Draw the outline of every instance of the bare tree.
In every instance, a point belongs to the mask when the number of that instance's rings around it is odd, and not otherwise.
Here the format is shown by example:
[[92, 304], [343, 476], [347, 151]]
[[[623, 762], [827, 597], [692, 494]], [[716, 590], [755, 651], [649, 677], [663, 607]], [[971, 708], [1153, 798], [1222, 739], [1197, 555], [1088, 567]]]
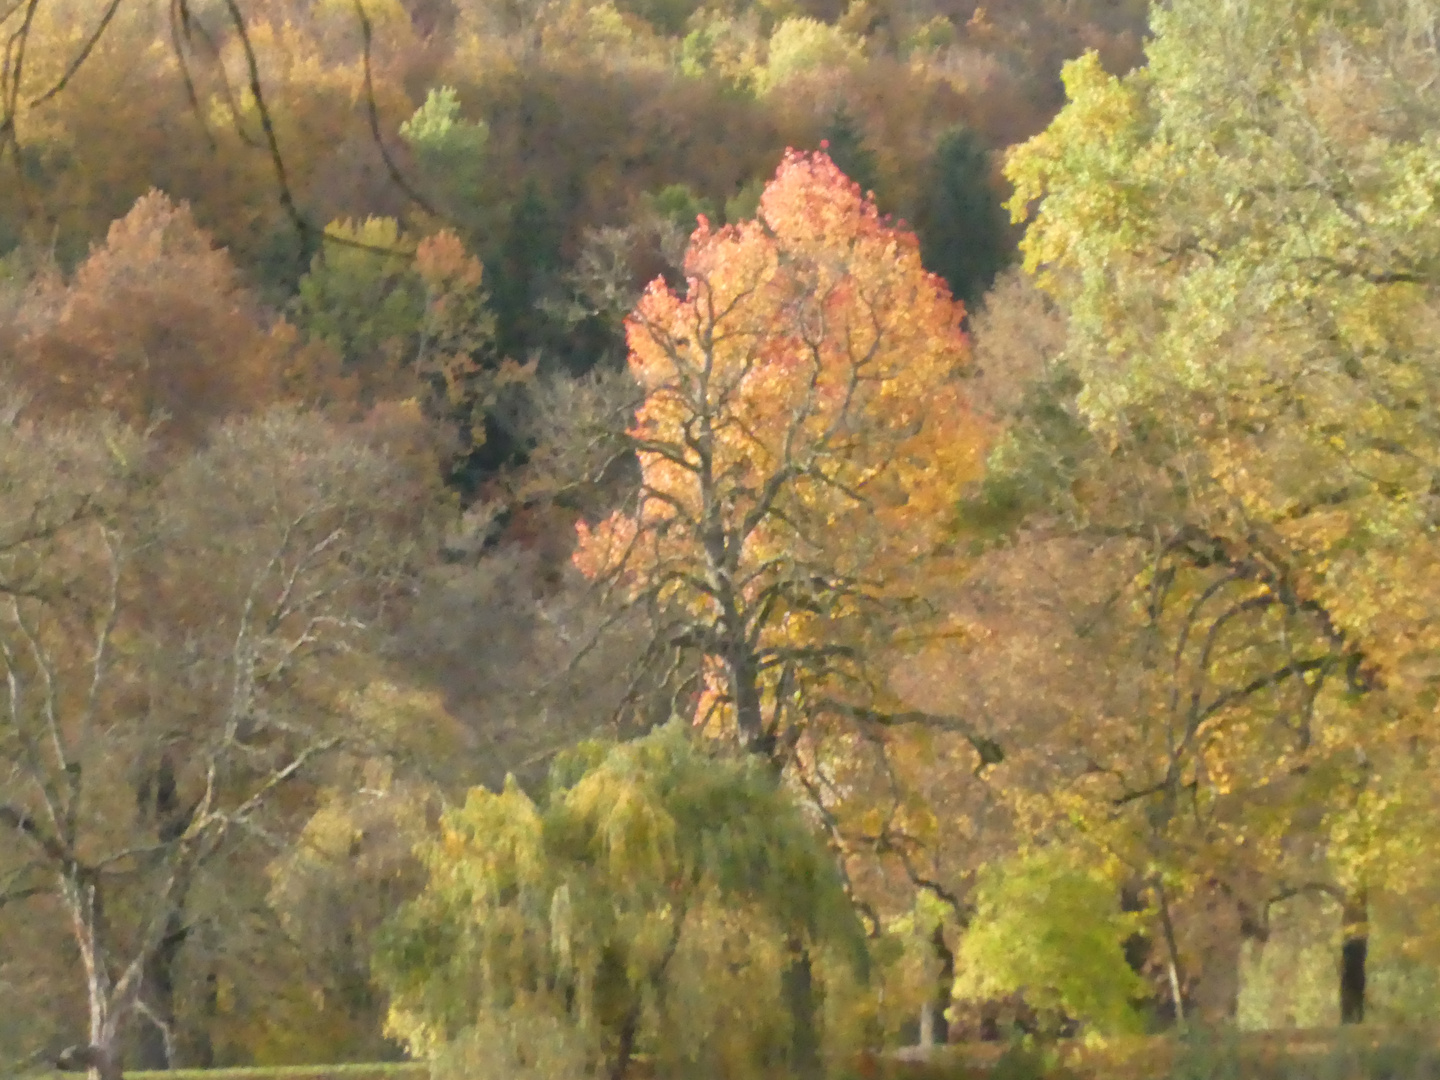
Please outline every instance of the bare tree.
[[245, 841], [284, 842], [323, 759], [339, 750], [379, 754], [383, 748], [354, 716], [348, 689], [364, 683], [388, 610], [407, 593], [423, 540], [429, 493], [423, 481], [368, 437], [299, 413], [279, 412], [219, 428], [206, 448], [180, 459], [152, 454], [144, 439], [102, 422], [55, 429], [13, 425], [0, 431], [0, 483], [7, 492], [0, 524], [0, 749], [0, 844], [19, 853], [5, 899], [20, 902], [51, 897], [63, 908], [80, 961], [88, 1006], [88, 1045], [70, 1056], [97, 1078], [119, 1077], [126, 1029], [136, 1023], [158, 1036], [167, 1064], [174, 1035], [173, 965], [189, 931], [187, 899], [202, 876]]

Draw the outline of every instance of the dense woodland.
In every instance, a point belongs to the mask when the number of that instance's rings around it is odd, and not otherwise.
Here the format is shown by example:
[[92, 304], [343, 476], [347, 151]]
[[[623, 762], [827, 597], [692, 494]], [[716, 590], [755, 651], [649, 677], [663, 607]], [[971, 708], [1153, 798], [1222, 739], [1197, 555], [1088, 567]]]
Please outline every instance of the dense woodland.
[[871, 1052], [913, 1043], [1435, 1020], [1440, 1003], [1440, 290], [1440, 4], [1425, 0], [771, 0], [0, 0], [0, 1071], [66, 1066], [112, 1080], [126, 1069], [431, 1058], [442, 1078], [822, 1077]]

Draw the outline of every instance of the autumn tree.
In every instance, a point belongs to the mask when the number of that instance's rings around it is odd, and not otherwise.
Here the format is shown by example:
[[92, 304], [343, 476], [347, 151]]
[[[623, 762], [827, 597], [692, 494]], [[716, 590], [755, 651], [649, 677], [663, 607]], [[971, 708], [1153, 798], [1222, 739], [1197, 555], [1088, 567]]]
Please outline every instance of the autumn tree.
[[106, 422], [6, 427], [4, 465], [10, 490], [0, 651], [8, 688], [0, 733], [7, 767], [0, 798], [9, 900], [56, 905], [64, 912], [90, 1014], [83, 1058], [95, 1076], [118, 1077], [127, 1031], [151, 1027], [168, 1043], [174, 1033], [174, 963], [193, 927], [191, 903], [210, 874], [223, 873], [243, 845], [283, 841], [318, 767], [335, 752], [384, 754], [387, 740], [359, 724], [347, 693], [367, 680], [367, 650], [414, 569], [430, 500], [424, 480], [365, 437], [299, 413], [272, 412], [214, 430], [205, 449], [177, 458], [157, 457], [138, 435]]
[[582, 524], [575, 562], [602, 585], [617, 610], [643, 612], [651, 630], [639, 668], [672, 672], [671, 690], [702, 730], [730, 737], [780, 770], [854, 756], [856, 735], [884, 740], [886, 728], [910, 720], [887, 689], [887, 662], [924, 621], [926, 582], [949, 566], [944, 553], [947, 515], [976, 472], [984, 428], [969, 414], [959, 380], [967, 354], [958, 307], [939, 280], [922, 270], [916, 240], [882, 222], [872, 203], [823, 156], [790, 153], [761, 199], [760, 219], [715, 231], [702, 223], [686, 256], [684, 295], [656, 281], [627, 323], [631, 371], [644, 396], [620, 450], [639, 456], [639, 484], [629, 505], [593, 527]]
[[[1421, 576], [1396, 569], [1429, 551], [1415, 519], [1429, 486], [1427, 413], [1413, 404], [1423, 394], [1427, 342], [1415, 333], [1434, 313], [1428, 254], [1437, 234], [1424, 207], [1403, 195], [1431, 165], [1415, 125], [1440, 106], [1417, 77], [1436, 64], [1436, 52], [1410, 31], [1404, 5], [1360, 4], [1322, 14], [1281, 2], [1246, 4], [1243, 16], [1193, 37], [1208, 21], [1186, 4], [1158, 16], [1149, 66], [1123, 81], [1108, 78], [1090, 58], [1069, 68], [1071, 103], [1052, 128], [1012, 158], [1017, 212], [1044, 196], [1024, 244], [1029, 265], [1075, 310], [1071, 353], [1086, 383], [1081, 406], [1094, 424], [1112, 429], [1146, 406], [1189, 418], [1180, 433], [1202, 455], [1215, 506], [1300, 560], [1314, 595], [1396, 681], [1418, 677], [1407, 610], [1425, 606], [1417, 595], [1401, 602], [1398, 584]], [[1225, 114], [1211, 112], [1244, 58], [1255, 57], [1258, 65], [1232, 88]], [[1354, 87], [1365, 87], [1367, 109], [1342, 109]], [[1382, 40], [1384, 60], [1367, 58], [1358, 41]], [[1320, 55], [1342, 55], [1344, 63], [1322, 78]], [[1388, 140], [1395, 149], [1376, 160], [1375, 140]], [[1259, 42], [1274, 39], [1284, 47], [1267, 51]]]
[[658, 282], [648, 291], [629, 322], [630, 368], [645, 394], [626, 443], [640, 458], [641, 481], [632, 506], [592, 528], [582, 525], [576, 561], [627, 605], [649, 607], [657, 624], [653, 662], [666, 663], [679, 651], [706, 658], [706, 701], [696, 721], [730, 730], [743, 746], [789, 761], [811, 711], [865, 716], [874, 691], [858, 643], [869, 615], [894, 611], [917, 596], [917, 565], [940, 557], [946, 509], [976, 472], [981, 430], [968, 416], [958, 378], [966, 353], [957, 307], [937, 280], [921, 270], [914, 238], [890, 228], [825, 156], [793, 154], [761, 199], [761, 220], [696, 234], [686, 259], [683, 297]]
[[[1203, 803], [1221, 849], [1238, 854], [1237, 832], [1268, 836], [1269, 871], [1288, 859], [1292, 885], [1335, 892], [1348, 910], [1341, 997], [1346, 1020], [1362, 1016], [1365, 897], [1392, 872], [1366, 849], [1371, 808], [1399, 798], [1412, 755], [1427, 752], [1430, 599], [1427, 590], [1433, 486], [1428, 327], [1435, 318], [1434, 221], [1418, 191], [1436, 165], [1422, 133], [1436, 114], [1434, 43], [1415, 4], [1359, 3], [1321, 9], [1280, 0], [1240, 4], [1226, 20], [1187, 2], [1156, 11], [1148, 66], [1118, 80], [1090, 56], [1066, 69], [1070, 102], [1048, 131], [1014, 153], [1006, 171], [1016, 185], [1015, 214], [1033, 217], [1024, 245], [1028, 266], [1070, 315], [1064, 358], [1075, 381], [1075, 414], [1138, 496], [1127, 529], [1143, 554], [1133, 593], [1168, 654], [1170, 688], [1143, 714], [1174, 726], [1156, 780], [1111, 797], [1150, 804], [1151, 821], [1177, 823], [1170, 807]], [[1427, 812], [1410, 819], [1417, 835], [1434, 828]], [[1249, 789], [1247, 814], [1234, 797]]]
[[[452, 231], [441, 231], [416, 241], [404, 233], [396, 220], [371, 218], [362, 223], [333, 223], [328, 234], [337, 241], [337, 249], [317, 258], [299, 284], [295, 315], [302, 329], [341, 355], [343, 374], [362, 403], [416, 398], [433, 424], [453, 478], [464, 480], [497, 427], [492, 417], [531, 375], [534, 369], [498, 357], [494, 351], [496, 322], [491, 310], [483, 266]], [[504, 444], [486, 455], [492, 467], [514, 450]]]
[[227, 252], [196, 224], [189, 207], [153, 190], [110, 227], [109, 234], [66, 282], [55, 270], [43, 271], [33, 281], [16, 315], [19, 333], [11, 377], [33, 393], [35, 409], [50, 416], [105, 410], [140, 428], [155, 423], [165, 439], [194, 443], [211, 422], [287, 398], [322, 403], [341, 392], [333, 362], [323, 350], [304, 349], [293, 326], [266, 316], [255, 297], [245, 287]]
[[465, 753], [465, 735], [436, 692], [378, 679], [352, 695], [351, 707], [358, 729], [378, 735], [388, 732], [391, 754], [352, 754], [327, 768], [311, 814], [289, 844], [271, 852], [268, 865], [254, 877], [273, 920], [252, 914], [250, 921], [265, 929], [235, 943], [222, 933], [211, 934], [217, 954], [210, 966], [227, 980], [228, 999], [210, 1019], [213, 1042], [225, 1038], [231, 1059], [244, 1052], [256, 1063], [305, 1060], [336, 1062], [385, 1060], [397, 1056], [400, 1047], [383, 1032], [387, 1001], [373, 976], [372, 957], [383, 923], [424, 884], [423, 868], [414, 852], [430, 831], [440, 803], [462, 790], [475, 755]]
[[118, 0], [80, 18], [62, 3], [41, 0], [0, 18], [15, 54], [0, 76], [0, 157], [13, 179], [14, 211], [50, 243], [54, 226], [67, 252], [153, 184], [194, 199], [249, 266], [264, 264], [267, 275], [291, 286], [320, 242], [323, 222], [361, 201], [364, 209], [396, 211], [418, 196], [401, 171], [393, 141], [396, 127], [415, 107], [400, 83], [398, 62], [417, 48], [417, 36], [409, 14], [401, 4], [224, 4], [217, 7]]
[[788, 936], [799, 933], [828, 955], [831, 988], [837, 999], [864, 968], [864, 940], [828, 855], [802, 813], [775, 786], [764, 763], [752, 757], [720, 756], [695, 743], [678, 720], [628, 744], [583, 743], [558, 759], [542, 796], [533, 800], [511, 779], [501, 793], [478, 789], [443, 818], [441, 835], [424, 851], [430, 880], [424, 893], [398, 913], [382, 952], [384, 980], [392, 994], [391, 1029], [416, 1052], [437, 1056], [438, 1067], [461, 1076], [543, 1075], [543, 1061], [553, 1057], [563, 1072], [625, 1080], [641, 1053], [663, 1069], [756, 1076], [783, 1056], [786, 1040], [782, 961]]
[[[1155, 1009], [1178, 1020], [1232, 1015], [1241, 939], [1263, 937], [1271, 903], [1298, 890], [1333, 889], [1332, 873], [1313, 859], [1319, 810], [1347, 806], [1344, 754], [1355, 720], [1349, 702], [1347, 646], [1293, 593], [1279, 566], [1197, 546], [1198, 533], [1173, 531], [1196, 507], [1172, 478], [1190, 463], [1161, 444], [1124, 435], [1108, 445], [1087, 427], [1076, 398], [1082, 387], [1065, 352], [1069, 327], [1060, 307], [1021, 275], [1007, 275], [976, 315], [973, 400], [999, 428], [984, 481], [962, 505], [958, 528], [977, 549], [967, 575], [949, 582], [934, 597], [966, 633], [923, 649], [898, 668], [895, 682], [906, 701], [928, 713], [963, 716], [1005, 753], [984, 775], [994, 809], [978, 814], [959, 779], [926, 788], [932, 807], [967, 832], [988, 818], [990, 837], [972, 831], [971, 847], [930, 874], [972, 905], [977, 864], [1012, 865], [1011, 845], [1027, 842], [1047, 850], [1032, 870], [1107, 866], [1112, 898], [1145, 909], [1126, 954], [1150, 979]], [[1026, 1001], [1039, 1002], [1048, 990], [1027, 977]], [[958, 935], [962, 954], [971, 932], [990, 933], [975, 923]], [[994, 1015], [994, 1000], [981, 1003], [982, 1017]], [[1052, 946], [1065, 953], [1064, 936], [1051, 936]]]

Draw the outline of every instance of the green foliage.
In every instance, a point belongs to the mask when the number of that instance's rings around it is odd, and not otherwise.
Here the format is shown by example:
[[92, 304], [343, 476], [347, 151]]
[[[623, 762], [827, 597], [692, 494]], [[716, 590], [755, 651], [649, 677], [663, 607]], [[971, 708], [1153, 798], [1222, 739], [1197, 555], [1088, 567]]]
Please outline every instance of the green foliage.
[[754, 18], [741, 20], [734, 17], [702, 13], [691, 21], [697, 23], [681, 41], [679, 64], [681, 73], [689, 78], [716, 77], [724, 83], [733, 96], [747, 98], [753, 95], [758, 71], [761, 40], [758, 20]]
[[769, 40], [767, 59], [764, 67], [756, 73], [757, 88], [764, 94], [771, 93], [791, 79], [807, 73], [856, 67], [864, 58], [860, 42], [845, 31], [812, 18], [801, 16], [787, 18], [776, 27]]
[[[1191, 562], [1272, 568], [1254, 603], [1266, 606], [1280, 580], [1286, 609], [1317, 616], [1301, 647], [1285, 621], [1258, 622], [1223, 651], [1233, 685], [1247, 685], [1236, 660], [1249, 654], [1259, 674], [1306, 654], [1318, 669], [1358, 673], [1313, 684], [1302, 704], [1286, 704], [1262, 673], [1269, 700], [1241, 695], [1232, 721], [1192, 720], [1184, 737], [1223, 730], [1232, 763], [1220, 770], [1209, 756], [1194, 774], [1222, 778], [1211, 797], [1244, 805], [1245, 837], [1228, 821], [1210, 834], [1262, 879], [1321, 876], [1348, 890], [1356, 880], [1409, 882], [1432, 849], [1440, 807], [1410, 779], [1414, 748], [1432, 743], [1428, 725], [1440, 663], [1435, 528], [1440, 447], [1440, 218], [1435, 211], [1440, 182], [1440, 52], [1435, 49], [1433, 4], [1394, 0], [1245, 0], [1224, 5], [1179, 0], [1155, 8], [1148, 67], [1117, 78], [1092, 54], [1065, 67], [1068, 103], [1046, 132], [1010, 154], [1014, 216], [1033, 218], [1023, 245], [1026, 265], [1069, 314], [1065, 359], [1081, 383], [1077, 412], [1126, 472], [1149, 505], [1129, 519], [1159, 538], [1195, 531], [1213, 539]], [[1243, 1003], [1253, 1023], [1313, 1020], [1335, 1011], [1334, 942], [1323, 941], [1257, 966], [1254, 1000]], [[1324, 853], [1322, 868], [1279, 866], [1301, 848]]]
[[411, 147], [424, 180], [426, 191], [436, 198], [449, 219], [473, 237], [483, 235], [492, 216], [486, 213], [486, 152], [490, 136], [489, 128], [483, 121], [474, 123], [463, 120], [457, 92], [451, 86], [429, 89], [425, 102], [399, 129], [400, 135]]
[[987, 1080], [1046, 1080], [1055, 1074], [1053, 1056], [1031, 1042], [1017, 1040], [1008, 1045], [988, 1073]]
[[[442, 438], [453, 480], [460, 481], [487, 443], [491, 415], [505, 407], [534, 369], [498, 361], [493, 354], [496, 325], [485, 287], [483, 267], [453, 232], [439, 232], [412, 245], [392, 219], [371, 219], [360, 226], [332, 226], [332, 235], [347, 242], [331, 243], [300, 284], [295, 316], [302, 328], [337, 351], [362, 400], [417, 400], [427, 419], [446, 429]], [[483, 450], [501, 461], [512, 447], [504, 445]]]
[[760, 200], [766, 181], [762, 178], [755, 178], [743, 185], [737, 193], [726, 200], [724, 210], [725, 224], [736, 224], [740, 222], [754, 219], [758, 215]]
[[835, 164], [851, 180], [860, 186], [862, 191], [875, 192], [879, 186], [879, 176], [874, 152], [866, 144], [864, 132], [849, 111], [842, 105], [836, 109], [822, 134], [822, 146]]
[[936, 15], [911, 32], [902, 43], [902, 50], [906, 53], [921, 53], [939, 50], [954, 43], [958, 35], [954, 23], [948, 18], [942, 15]]
[[1024, 244], [1027, 263], [1072, 310], [1070, 356], [1084, 382], [1081, 404], [1092, 424], [1110, 434], [1159, 413], [1180, 439], [1202, 447], [1218, 494], [1268, 523], [1318, 574], [1314, 594], [1350, 633], [1375, 636], [1378, 647], [1412, 655], [1416, 642], [1396, 633], [1395, 621], [1419, 596], [1394, 592], [1406, 539], [1430, 527], [1416, 515], [1429, 498], [1432, 470], [1415, 464], [1435, 447], [1434, 433], [1413, 406], [1433, 399], [1434, 340], [1419, 328], [1434, 325], [1433, 270], [1440, 246], [1433, 192], [1440, 174], [1440, 149], [1427, 134], [1440, 102], [1413, 87], [1433, 83], [1436, 55], [1407, 29], [1406, 5], [1365, 0], [1333, 6], [1290, 0], [1240, 2], [1226, 18], [1194, 0], [1157, 9], [1149, 67], [1116, 80], [1090, 55], [1065, 69], [1070, 102], [1048, 131], [1013, 154], [1006, 171], [1017, 186], [1012, 208], [1019, 217], [1041, 199]]
[[326, 232], [342, 242], [327, 244], [324, 253], [313, 260], [310, 271], [300, 282], [295, 314], [298, 324], [308, 333], [332, 346], [351, 368], [399, 362], [421, 324], [425, 309], [424, 285], [412, 267], [413, 246], [393, 218], [369, 218], [361, 222], [334, 222]]
[[939, 141], [931, 167], [930, 189], [917, 221], [917, 232], [921, 241], [922, 258], [927, 268], [946, 280], [954, 296], [974, 305], [989, 289], [998, 273], [1013, 256], [1002, 204], [991, 183], [988, 153], [970, 128], [950, 129]]
[[[788, 1034], [779, 984], [787, 940], [797, 935], [836, 961], [820, 968], [836, 986], [864, 971], [864, 941], [827, 852], [760, 762], [714, 757], [694, 745], [678, 722], [629, 744], [585, 744], [559, 759], [545, 794], [536, 803], [511, 780], [502, 793], [473, 790], [463, 807], [444, 815], [442, 836], [423, 853], [431, 876], [424, 894], [397, 914], [376, 962], [393, 997], [390, 1029], [417, 1053], [457, 1053], [474, 1076], [508, 1076], [532, 1033], [542, 1031], [561, 1059], [622, 1070], [633, 1052], [643, 1051], [666, 1063], [738, 1075], [781, 1051]], [[474, 1057], [483, 1044], [491, 1055], [486, 1065]], [[480, 1029], [514, 1036], [479, 1037]]]
[[618, 6], [619, 10], [640, 17], [662, 34], [675, 35], [682, 33], [690, 18], [701, 5], [700, 0], [623, 0]]
[[496, 332], [480, 265], [452, 233], [438, 233], [414, 245], [393, 219], [370, 219], [358, 226], [348, 222], [332, 225], [327, 234], [342, 242], [330, 243], [301, 281], [296, 306], [297, 321], [308, 333], [335, 348], [352, 371], [409, 368], [430, 377], [442, 357], [469, 359], [487, 350]]
[[459, 1037], [435, 1055], [431, 1063], [430, 1077], [435, 1080], [579, 1080], [596, 1075], [588, 1042], [576, 1028], [556, 1015], [510, 1009], [502, 1013], [482, 1011]]
[[1061, 365], [1028, 383], [1007, 428], [997, 440], [987, 462], [987, 472], [974, 494], [960, 505], [962, 525], [983, 534], [1003, 534], [1032, 515], [1064, 506], [1082, 463], [1095, 449], [1094, 437], [1074, 415], [1074, 399], [1080, 388], [1077, 378]]
[[975, 915], [963, 938], [957, 956], [956, 998], [979, 1001], [1021, 993], [1034, 1008], [1082, 1019], [1101, 1035], [1139, 1031], [1141, 1019], [1131, 1003], [1143, 995], [1143, 985], [1126, 961], [1121, 943], [1134, 930], [1133, 919], [1120, 913], [1116, 886], [1088, 868], [1076, 866], [1070, 852], [1048, 849], [1004, 861], [984, 874], [977, 895]]
[[461, 119], [458, 95], [454, 87], [431, 88], [422, 106], [400, 128], [400, 134], [419, 155], [431, 155], [451, 161], [474, 162], [484, 151], [490, 135], [485, 123], [470, 123]]
[[1234, 1029], [1216, 1030], [1197, 1025], [1185, 1034], [1178, 1042], [1169, 1075], [1169, 1080], [1241, 1080], [1243, 1075], [1238, 1037]]
[[652, 194], [647, 194], [643, 201], [646, 209], [663, 220], [674, 223], [687, 235], [696, 228], [698, 219], [702, 215], [712, 222], [716, 220], [716, 210], [712, 201], [696, 194], [687, 184], [671, 184]]
[[707, 24], [695, 28], [685, 35], [681, 43], [680, 58], [680, 69], [687, 77], [698, 78], [705, 74], [714, 55], [716, 32], [712, 25]]
[[1303, 895], [1272, 905], [1269, 915], [1268, 936], [1264, 942], [1246, 941], [1242, 947], [1235, 1021], [1240, 1029], [1262, 1030], [1291, 1026], [1314, 1028], [1335, 1026], [1340, 1020], [1339, 986], [1335, 976], [1335, 961], [1341, 947], [1341, 909], [1331, 898]]
[[496, 343], [501, 355], [525, 361], [534, 353], [553, 349], [560, 327], [548, 314], [543, 303], [556, 289], [560, 265], [561, 234], [558, 208], [534, 176], [526, 181], [519, 200], [512, 207], [495, 263], [492, 284], [492, 303], [496, 318]]

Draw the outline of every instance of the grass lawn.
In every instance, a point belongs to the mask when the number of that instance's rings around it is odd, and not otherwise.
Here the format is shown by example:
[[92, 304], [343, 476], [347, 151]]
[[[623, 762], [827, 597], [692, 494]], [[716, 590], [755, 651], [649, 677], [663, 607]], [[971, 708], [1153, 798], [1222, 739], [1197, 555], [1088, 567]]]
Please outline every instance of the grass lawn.
[[[999, 1043], [939, 1046], [924, 1060], [881, 1055], [863, 1057], [846, 1073], [853, 1080], [1440, 1080], [1440, 1030], [1357, 1028], [1200, 1035], [1185, 1041], [1169, 1036], [1116, 1039], [1099, 1046], [1063, 1042], [1040, 1052], [1011, 1050]], [[425, 1062], [295, 1066], [270, 1066], [126, 1073], [135, 1080], [429, 1080]], [[77, 1080], [77, 1074], [32, 1071], [22, 1080]]]
[[[208, 1069], [186, 1069], [153, 1072], [147, 1071], [125, 1072], [126, 1080], [237, 1080], [427, 1080], [429, 1073], [428, 1064], [421, 1062], [401, 1063], [372, 1063], [296, 1066], [263, 1066]], [[52, 1072], [27, 1073], [24, 1080], [80, 1080], [83, 1074]]]

